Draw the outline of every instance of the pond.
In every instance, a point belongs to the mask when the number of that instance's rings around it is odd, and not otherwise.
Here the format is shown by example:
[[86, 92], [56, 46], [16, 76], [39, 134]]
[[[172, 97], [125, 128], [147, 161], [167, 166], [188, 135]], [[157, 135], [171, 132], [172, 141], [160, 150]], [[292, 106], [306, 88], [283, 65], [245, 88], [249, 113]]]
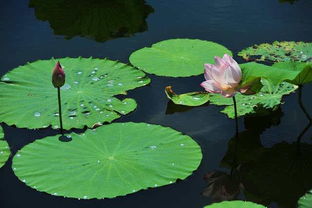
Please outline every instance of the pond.
[[[312, 188], [312, 132], [305, 114], [301, 106], [304, 105], [307, 113], [312, 115], [311, 83], [303, 86], [301, 101], [297, 91], [283, 97], [283, 104], [274, 111], [255, 116], [243, 116], [238, 118], [238, 132], [239, 140], [235, 140], [235, 121], [219, 111], [225, 107], [205, 104], [197, 107], [189, 107], [176, 105], [166, 97], [165, 86], [172, 86], [177, 94], [203, 90], [199, 84], [205, 80], [203, 75], [179, 78], [167, 77], [146, 74], [152, 80], [148, 85], [128, 92], [127, 96], [119, 95], [118, 98], [134, 98], [138, 104], [136, 110], [117, 119], [113, 123], [130, 122], [142, 122], [170, 127], [191, 137], [200, 145], [203, 157], [199, 167], [187, 178], [168, 185], [139, 191], [128, 195], [109, 199], [100, 199], [80, 200], [51, 195], [37, 191], [27, 186], [15, 176], [12, 167], [12, 157], [0, 170], [0, 203], [3, 208], [41, 207], [76, 208], [106, 207], [115, 208], [123, 207], [150, 208], [162, 207], [181, 208], [201, 208], [216, 201], [237, 199], [251, 201], [273, 208], [296, 208], [298, 199]], [[192, 0], [135, 0], [131, 1], [97, 0], [84, 1], [80, 0], [55, 1], [31, 0], [10, 0], [2, 3], [0, 10], [1, 46], [0, 67], [0, 76], [21, 65], [39, 60], [67, 57], [83, 57], [106, 58], [129, 64], [129, 56], [135, 51], [163, 40], [178, 38], [185, 38], [207, 40], [221, 44], [232, 51], [237, 62], [242, 63], [246, 62], [236, 54], [243, 49], [255, 44], [270, 43], [277, 41], [312, 41], [312, 0]], [[17, 151], [36, 140], [49, 136], [57, 135], [58, 131], [51, 128], [37, 129], [17, 128], [2, 122], [2, 126], [13, 156]], [[78, 133], [84, 132], [87, 128], [72, 130]], [[301, 145], [296, 141], [301, 135]]]

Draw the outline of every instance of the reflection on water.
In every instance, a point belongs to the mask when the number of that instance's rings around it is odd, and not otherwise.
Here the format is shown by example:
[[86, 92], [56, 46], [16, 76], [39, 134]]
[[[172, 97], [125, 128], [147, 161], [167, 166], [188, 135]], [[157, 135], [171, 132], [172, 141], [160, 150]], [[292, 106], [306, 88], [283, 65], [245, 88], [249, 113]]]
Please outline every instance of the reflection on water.
[[278, 1], [282, 3], [287, 2], [293, 4], [294, 3], [299, 0], [280, 0]]
[[64, 35], [66, 39], [70, 39], [76, 36], [87, 37], [100, 42], [119, 37], [130, 36], [137, 32], [142, 32], [147, 30], [147, 24], [145, 20], [149, 14], [153, 12], [153, 8], [146, 4], [144, 0], [66, 0], [30, 0], [29, 7], [34, 8], [36, 17], [40, 20], [49, 22], [51, 27], [56, 35]]
[[213, 179], [215, 189], [219, 188], [219, 191], [210, 191], [212, 182], [208, 180], [208, 186], [204, 192], [214, 200], [223, 200], [234, 199], [242, 190], [247, 200], [267, 205], [275, 201], [279, 206], [288, 208], [295, 207], [299, 198], [312, 188], [312, 145], [300, 142], [304, 132], [306, 132], [306, 126], [299, 135], [296, 141], [290, 144], [284, 141], [269, 148], [262, 146], [260, 136], [265, 129], [274, 125], [278, 125], [283, 114], [280, 110], [267, 115], [259, 117], [246, 117], [245, 122], [246, 130], [239, 133], [238, 137], [234, 137], [229, 141], [228, 150], [221, 163], [221, 167], [226, 167], [231, 169], [230, 173], [222, 173], [218, 180]]

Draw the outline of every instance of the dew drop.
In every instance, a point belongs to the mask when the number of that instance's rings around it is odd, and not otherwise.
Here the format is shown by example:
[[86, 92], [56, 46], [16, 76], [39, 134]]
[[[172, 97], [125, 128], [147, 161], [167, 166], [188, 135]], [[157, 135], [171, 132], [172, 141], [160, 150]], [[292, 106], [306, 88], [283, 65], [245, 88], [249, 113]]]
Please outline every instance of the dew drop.
[[107, 99], [107, 102], [111, 102], [113, 100], [111, 99]]
[[79, 82], [77, 81], [72, 82], [75, 84], [79, 84]]
[[88, 197], [87, 196], [83, 196], [83, 199], [87, 199]]
[[193, 97], [194, 100], [200, 100], [200, 98], [198, 97]]
[[110, 104], [109, 107], [112, 108], [114, 106]]
[[157, 184], [153, 185], [156, 187], [159, 185]]
[[64, 90], [68, 90], [72, 87], [68, 84], [66, 84], [62, 86], [61, 89]]
[[15, 155], [18, 157], [19, 157], [22, 155], [20, 154]]
[[3, 77], [2, 80], [5, 81], [9, 81], [11, 79], [7, 77]]
[[78, 75], [82, 74], [82, 72], [77, 72]]
[[118, 83], [119, 87], [120, 86], [124, 85], [122, 83]]
[[184, 146], [186, 144], [181, 143], [180, 146]]
[[80, 104], [81, 107], [85, 106], [83, 105], [85, 104]]
[[41, 113], [40, 112], [36, 112], [35, 111], [34, 116], [37, 117], [41, 116]]
[[101, 80], [97, 77], [93, 77], [92, 80], [94, 81], [96, 81]]
[[150, 149], [156, 149], [158, 147], [154, 145], [152, 145], [151, 147], [150, 145]]
[[121, 111], [122, 115], [123, 114], [127, 113], [125, 111]]
[[24, 179], [21, 181], [25, 183], [27, 181]]
[[175, 166], [175, 163], [171, 163], [172, 166]]

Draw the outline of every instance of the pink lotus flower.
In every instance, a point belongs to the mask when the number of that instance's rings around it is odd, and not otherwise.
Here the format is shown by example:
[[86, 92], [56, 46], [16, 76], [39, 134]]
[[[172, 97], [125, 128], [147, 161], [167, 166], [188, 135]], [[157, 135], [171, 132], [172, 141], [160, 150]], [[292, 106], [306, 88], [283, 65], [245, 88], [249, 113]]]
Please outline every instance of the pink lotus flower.
[[63, 86], [65, 82], [65, 73], [61, 66], [60, 62], [57, 62], [54, 69], [52, 73], [52, 83], [55, 88], [58, 88]]
[[242, 73], [240, 68], [238, 64], [232, 57], [226, 54], [222, 57], [224, 58], [215, 57], [215, 64], [205, 64], [205, 72], [204, 74], [206, 81], [202, 82], [201, 85], [207, 91], [213, 93], [218, 93], [226, 97], [232, 97], [238, 92], [244, 93], [248, 89], [239, 89], [239, 84], [242, 78]]

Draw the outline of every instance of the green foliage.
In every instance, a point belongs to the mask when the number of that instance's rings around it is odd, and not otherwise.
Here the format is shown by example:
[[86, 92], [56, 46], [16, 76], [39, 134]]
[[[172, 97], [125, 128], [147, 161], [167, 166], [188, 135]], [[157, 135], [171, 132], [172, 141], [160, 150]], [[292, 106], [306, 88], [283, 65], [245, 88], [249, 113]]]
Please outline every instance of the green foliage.
[[95, 39], [97, 41], [105, 41], [113, 38], [120, 37], [130, 36], [137, 32], [144, 32], [147, 28], [146, 17], [154, 10], [148, 5], [146, 5], [144, 0], [93, 0], [89, 1], [81, 0], [30, 0], [29, 6], [34, 9], [36, 17], [40, 20], [44, 21], [48, 21], [55, 34], [59, 35], [63, 35], [68, 39], [78, 36]]
[[[277, 108], [279, 104], [281, 104], [282, 97], [296, 90], [298, 86], [288, 83], [284, 82], [277, 86], [275, 86], [270, 82], [266, 80], [262, 80], [263, 86], [259, 93], [252, 95], [244, 95], [237, 92], [236, 97], [238, 116], [243, 116], [247, 114], [251, 114], [256, 113], [259, 108], [269, 109], [273, 109]], [[233, 104], [233, 100], [229, 98], [226, 98], [219, 94], [208, 93], [200, 92], [194, 92], [178, 95], [171, 90], [170, 94], [166, 88], [166, 93], [168, 98], [172, 100], [176, 104], [180, 105], [193, 106], [198, 106], [210, 101], [211, 104], [217, 105], [226, 106], [221, 112], [225, 113], [230, 119], [235, 117]]]
[[64, 143], [58, 140], [58, 136], [53, 136], [38, 140], [26, 146], [16, 153], [13, 159], [13, 169], [17, 177], [29, 186], [40, 191], [55, 195], [76, 198], [87, 199], [96, 198], [100, 199], [105, 198], [111, 198], [128, 194], [144, 189], [152, 187], [158, 187], [173, 183], [178, 179], [184, 179], [197, 169], [202, 158], [201, 150], [198, 144], [188, 136], [182, 134], [170, 128], [143, 123], [116, 123], [100, 127], [94, 130], [88, 130], [83, 134], [79, 135], [75, 134], [71, 134], [72, 142]]
[[222, 56], [226, 53], [230, 55], [233, 53], [223, 46], [213, 42], [201, 40], [193, 39], [170, 39], [153, 44], [150, 48], [145, 47], [132, 53], [129, 59], [132, 64], [142, 70], [148, 73], [154, 74], [159, 76], [180, 77], [185, 77], [202, 74], [204, 70], [204, 63], [214, 63], [214, 56]]
[[126, 91], [148, 84], [151, 80], [146, 78], [144, 73], [132, 67], [122, 63], [105, 59], [81, 58], [61, 58], [61, 59], [41, 60], [18, 67], [4, 75], [1, 80], [0, 85], [1, 96], [0, 97], [0, 121], [19, 127], [34, 128], [43, 128], [52, 125], [52, 128], [58, 128], [59, 123], [57, 97], [57, 90], [53, 86], [51, 82], [51, 72], [57, 60], [59, 60], [64, 68], [66, 75], [66, 83], [61, 89], [64, 129], [91, 127], [95, 124], [106, 122], [110, 122], [132, 111], [136, 108], [136, 104], [135, 100], [127, 98], [123, 100], [117, 99], [114, 95], [126, 94]]
[[7, 142], [5, 141], [4, 140], [4, 135], [2, 127], [0, 125], [0, 169], [3, 166], [8, 159], [10, 155], [10, 149]]
[[310, 190], [310, 191], [300, 198], [298, 202], [298, 208], [312, 208], [312, 190]]
[[203, 208], [266, 208], [263, 206], [252, 202], [244, 201], [240, 201], [236, 200], [238, 201], [225, 201], [206, 206]]
[[[236, 97], [238, 116], [243, 116], [243, 115], [256, 113], [258, 108], [273, 109], [277, 108], [280, 103], [281, 105], [282, 97], [296, 90], [297, 86], [290, 84], [285, 82], [276, 87], [273, 84], [266, 80], [262, 80], [263, 87], [259, 93], [253, 95], [249, 95], [237, 94]], [[233, 103], [232, 99], [226, 98], [218, 94], [212, 94], [210, 98], [210, 103], [217, 105], [228, 105], [221, 112], [225, 113], [230, 118], [235, 118]]]
[[265, 43], [248, 47], [237, 54], [246, 60], [265, 61], [281, 62], [288, 61], [312, 61], [312, 43], [308, 42], [309, 43], [301, 42], [293, 42], [295, 41], [285, 42], [287, 41], [281, 42], [276, 41], [271, 44]]

